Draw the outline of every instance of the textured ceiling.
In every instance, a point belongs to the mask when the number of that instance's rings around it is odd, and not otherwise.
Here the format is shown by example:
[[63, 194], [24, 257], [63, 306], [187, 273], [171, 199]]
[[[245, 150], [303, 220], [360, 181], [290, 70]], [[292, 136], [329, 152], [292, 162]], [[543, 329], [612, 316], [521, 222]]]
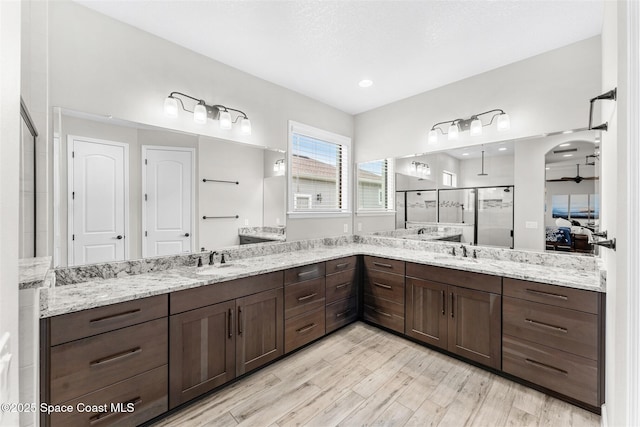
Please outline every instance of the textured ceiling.
[[[492, 69], [600, 34], [602, 25], [603, 0], [540, 1], [536, 0], [392, 1], [345, 0], [341, 1], [271, 0], [148, 1], [80, 0], [80, 4], [256, 76], [298, 92], [352, 114], [356, 114]], [[357, 83], [364, 78], [373, 80], [373, 86], [361, 89]]]

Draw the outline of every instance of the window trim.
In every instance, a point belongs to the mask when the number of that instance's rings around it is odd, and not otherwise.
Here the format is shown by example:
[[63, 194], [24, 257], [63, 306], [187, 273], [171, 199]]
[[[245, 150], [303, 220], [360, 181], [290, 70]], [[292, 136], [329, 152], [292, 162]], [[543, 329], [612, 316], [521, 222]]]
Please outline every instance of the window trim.
[[[301, 123], [289, 120], [288, 123], [287, 179], [287, 217], [292, 218], [344, 217], [352, 214], [351, 207], [352, 203], [351, 198], [352, 179], [351, 178], [351, 138]], [[330, 210], [296, 210], [295, 205], [295, 194], [293, 190], [293, 171], [292, 167], [293, 147], [293, 134], [303, 135], [338, 145], [342, 145], [346, 155], [346, 161], [343, 159], [341, 166], [342, 192], [341, 196], [342, 204], [342, 208]]]

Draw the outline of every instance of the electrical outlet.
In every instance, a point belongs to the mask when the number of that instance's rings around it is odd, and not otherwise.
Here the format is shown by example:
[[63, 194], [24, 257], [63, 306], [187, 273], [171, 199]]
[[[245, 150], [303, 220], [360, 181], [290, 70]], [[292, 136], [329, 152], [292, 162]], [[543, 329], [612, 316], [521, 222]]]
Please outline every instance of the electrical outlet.
[[279, 225], [280, 223], [280, 218], [276, 218], [276, 225]]
[[534, 221], [526, 221], [525, 224], [525, 228], [530, 229], [537, 229], [538, 227], [538, 222]]
[[244, 220], [244, 225], [247, 226], [249, 225], [249, 220], [247, 219]]
[[344, 233], [348, 233], [348, 224], [344, 224], [343, 228], [344, 232]]
[[357, 225], [357, 229], [360, 233], [362, 230], [362, 223], [359, 222]]

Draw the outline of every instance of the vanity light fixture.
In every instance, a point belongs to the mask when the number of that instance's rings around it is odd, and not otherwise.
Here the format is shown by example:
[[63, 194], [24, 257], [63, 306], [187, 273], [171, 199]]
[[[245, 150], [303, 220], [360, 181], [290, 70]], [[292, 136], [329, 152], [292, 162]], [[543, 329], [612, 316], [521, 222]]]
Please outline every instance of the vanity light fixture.
[[[457, 140], [461, 132], [469, 130], [470, 136], [482, 136], [482, 127], [491, 126], [497, 117], [496, 126], [498, 131], [505, 131], [510, 129], [510, 117], [501, 109], [495, 109], [473, 115], [467, 119], [457, 119], [444, 121], [434, 124], [428, 134], [428, 144], [433, 145], [438, 144], [438, 131], [448, 136], [448, 140]], [[480, 117], [486, 115], [492, 115], [488, 123], [484, 124]], [[450, 124], [446, 133], [440, 126]]]
[[[217, 104], [213, 105], [206, 104], [204, 100], [200, 99], [175, 91], [170, 93], [164, 102], [164, 110], [166, 115], [173, 118], [178, 116], [179, 105], [185, 111], [193, 113], [194, 122], [201, 124], [206, 124], [207, 118], [219, 121], [220, 129], [227, 130], [232, 128], [232, 125], [240, 120], [240, 127], [242, 134], [251, 135], [251, 123], [247, 116], [243, 111]], [[182, 98], [185, 98], [196, 103], [192, 111], [186, 108]], [[232, 117], [231, 112], [238, 113], [234, 120]]]
[[413, 170], [413, 175], [417, 177], [421, 177], [423, 178], [428, 176], [432, 174], [431, 173], [430, 166], [426, 163], [416, 161], [412, 161], [411, 166], [412, 164]]

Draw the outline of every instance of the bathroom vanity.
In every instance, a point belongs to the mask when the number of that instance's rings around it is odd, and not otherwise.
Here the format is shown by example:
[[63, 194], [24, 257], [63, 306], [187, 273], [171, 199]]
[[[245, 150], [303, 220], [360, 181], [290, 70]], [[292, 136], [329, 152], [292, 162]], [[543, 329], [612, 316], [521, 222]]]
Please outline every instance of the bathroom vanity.
[[[500, 250], [478, 249], [477, 258], [450, 255], [454, 243], [430, 243], [380, 237], [360, 237], [274, 244], [272, 253], [244, 259], [239, 251], [228, 266], [182, 266], [135, 275], [95, 279], [41, 290], [41, 401], [60, 406], [95, 401], [96, 411], [43, 414], [43, 425], [91, 425], [104, 420], [104, 424], [131, 425], [142, 423], [233, 381], [316, 340], [349, 323], [360, 319], [569, 401], [597, 412], [603, 399], [604, 295], [596, 269], [586, 270], [582, 264], [595, 261], [562, 257], [539, 254], [529, 256], [513, 250], [508, 258], [496, 259]], [[94, 273], [109, 277], [116, 269], [92, 266]], [[110, 402], [116, 406], [100, 407], [98, 402]]]

